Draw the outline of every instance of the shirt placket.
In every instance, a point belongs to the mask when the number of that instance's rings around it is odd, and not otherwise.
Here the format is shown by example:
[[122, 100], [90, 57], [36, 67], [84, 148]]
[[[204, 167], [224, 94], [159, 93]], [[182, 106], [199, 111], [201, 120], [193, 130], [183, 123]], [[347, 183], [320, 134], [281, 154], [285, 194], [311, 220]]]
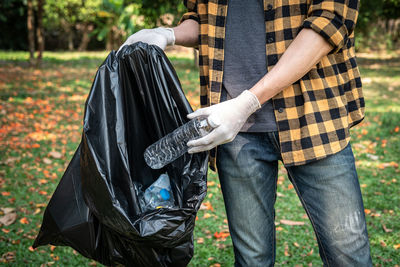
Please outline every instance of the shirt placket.
[[217, 13], [218, 19], [218, 23], [224, 23], [219, 27], [215, 27], [215, 38], [214, 43], [218, 46], [214, 48], [214, 56], [211, 61], [210, 61], [212, 65], [210, 67], [211, 72], [210, 87], [210, 101], [211, 105], [219, 103], [220, 101], [222, 86], [224, 55], [225, 28], [226, 23], [227, 9], [228, 0], [218, 0]]

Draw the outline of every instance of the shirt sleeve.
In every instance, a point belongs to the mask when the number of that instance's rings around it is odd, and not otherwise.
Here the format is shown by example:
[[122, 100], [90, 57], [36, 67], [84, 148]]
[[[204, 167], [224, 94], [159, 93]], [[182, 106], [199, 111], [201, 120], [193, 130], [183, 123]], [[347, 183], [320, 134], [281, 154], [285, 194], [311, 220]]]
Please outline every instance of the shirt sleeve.
[[308, 10], [308, 16], [303, 23], [302, 27], [311, 29], [318, 33], [322, 36], [334, 47], [330, 54], [338, 52], [347, 42], [354, 30], [358, 15], [359, 4], [359, 0], [312, 0]]
[[182, 23], [183, 21], [187, 19], [191, 19], [196, 20], [199, 24], [199, 16], [197, 12], [197, 0], [184, 0], [184, 5], [187, 7], [188, 11], [189, 12], [184, 13], [179, 22], [178, 21], [178, 25]]

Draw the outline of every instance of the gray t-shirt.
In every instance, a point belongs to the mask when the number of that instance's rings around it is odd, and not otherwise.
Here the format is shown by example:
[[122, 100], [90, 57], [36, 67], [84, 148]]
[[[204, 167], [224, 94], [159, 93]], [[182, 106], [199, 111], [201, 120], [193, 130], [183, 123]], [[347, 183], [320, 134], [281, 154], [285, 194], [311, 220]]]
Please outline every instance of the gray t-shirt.
[[[229, 0], [226, 22], [224, 52], [224, 69], [221, 102], [238, 96], [243, 91], [250, 88], [255, 84], [267, 73], [266, 56], [266, 37], [263, 4], [262, 0]], [[277, 131], [276, 122], [271, 99], [262, 105], [262, 108], [251, 115], [241, 130], [249, 132], [260, 132]]]

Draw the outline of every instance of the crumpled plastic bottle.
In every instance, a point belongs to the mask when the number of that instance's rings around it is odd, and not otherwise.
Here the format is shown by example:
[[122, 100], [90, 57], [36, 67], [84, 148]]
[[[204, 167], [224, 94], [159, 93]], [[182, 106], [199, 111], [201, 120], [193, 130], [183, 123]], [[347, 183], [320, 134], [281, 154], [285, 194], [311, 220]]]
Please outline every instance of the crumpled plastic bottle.
[[146, 189], [143, 195], [143, 199], [142, 206], [144, 203], [144, 211], [152, 210], [162, 208], [170, 208], [174, 207], [174, 199], [172, 191], [168, 174], [161, 174], [157, 180]]
[[191, 120], [185, 124], [181, 126], [151, 145], [145, 150], [144, 155], [145, 162], [153, 169], [159, 169], [170, 163], [178, 158], [188, 151], [188, 146], [186, 145], [188, 141], [197, 139], [204, 136], [213, 130], [206, 117], [199, 117]]

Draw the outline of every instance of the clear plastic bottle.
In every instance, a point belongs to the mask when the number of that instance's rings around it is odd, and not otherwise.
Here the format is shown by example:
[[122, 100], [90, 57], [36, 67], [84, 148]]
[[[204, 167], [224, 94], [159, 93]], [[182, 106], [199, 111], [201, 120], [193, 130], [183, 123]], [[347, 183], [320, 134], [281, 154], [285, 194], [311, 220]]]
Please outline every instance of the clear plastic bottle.
[[188, 122], [162, 138], [147, 148], [144, 153], [144, 157], [146, 162], [151, 168], [155, 169], [159, 169], [170, 163], [178, 158], [188, 151], [187, 143], [188, 141], [197, 139], [209, 133], [213, 129], [208, 122], [206, 117], [200, 117], [192, 119]]
[[174, 206], [174, 201], [169, 178], [168, 174], [162, 174], [156, 181], [145, 190], [144, 195], [144, 210], [149, 210], [161, 208], [170, 208]]

